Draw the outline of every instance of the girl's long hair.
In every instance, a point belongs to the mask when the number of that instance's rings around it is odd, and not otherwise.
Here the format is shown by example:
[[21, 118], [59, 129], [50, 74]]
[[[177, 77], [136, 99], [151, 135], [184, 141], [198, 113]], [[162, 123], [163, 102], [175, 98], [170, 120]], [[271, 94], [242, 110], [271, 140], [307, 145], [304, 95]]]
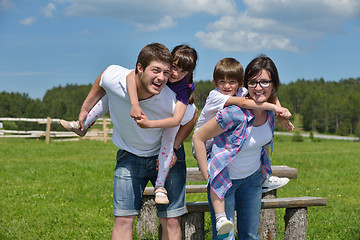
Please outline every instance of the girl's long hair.
[[193, 73], [196, 67], [197, 60], [198, 56], [196, 50], [185, 44], [184, 44], [176, 46], [171, 53], [173, 57], [173, 62], [177, 61], [177, 66], [183, 69], [188, 72], [188, 81], [189, 95], [189, 99], [188, 103], [193, 105], [194, 101], [194, 95], [192, 87], [193, 83]]

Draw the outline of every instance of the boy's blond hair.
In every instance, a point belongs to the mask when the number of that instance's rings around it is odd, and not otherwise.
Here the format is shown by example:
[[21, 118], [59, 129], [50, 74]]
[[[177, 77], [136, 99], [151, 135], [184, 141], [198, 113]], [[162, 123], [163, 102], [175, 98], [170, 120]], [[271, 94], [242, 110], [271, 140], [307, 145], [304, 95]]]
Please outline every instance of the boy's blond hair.
[[232, 79], [236, 80], [239, 84], [239, 86], [242, 86], [244, 79], [244, 71], [242, 66], [239, 61], [233, 58], [223, 58], [216, 64], [214, 70], [213, 75], [213, 79], [217, 85], [219, 80], [224, 79]]

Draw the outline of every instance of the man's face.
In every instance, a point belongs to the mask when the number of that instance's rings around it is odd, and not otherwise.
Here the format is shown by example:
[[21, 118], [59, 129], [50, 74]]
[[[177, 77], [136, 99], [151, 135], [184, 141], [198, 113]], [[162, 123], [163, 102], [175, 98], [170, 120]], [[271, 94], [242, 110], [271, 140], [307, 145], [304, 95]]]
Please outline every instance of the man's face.
[[144, 96], [139, 96], [139, 99], [144, 99], [160, 93], [162, 89], [165, 85], [169, 78], [170, 74], [170, 66], [168, 63], [157, 61], [152, 61], [144, 70], [141, 65], [141, 64], [138, 65], [139, 75], [141, 86], [138, 86], [140, 91], [140, 93], [144, 94]]

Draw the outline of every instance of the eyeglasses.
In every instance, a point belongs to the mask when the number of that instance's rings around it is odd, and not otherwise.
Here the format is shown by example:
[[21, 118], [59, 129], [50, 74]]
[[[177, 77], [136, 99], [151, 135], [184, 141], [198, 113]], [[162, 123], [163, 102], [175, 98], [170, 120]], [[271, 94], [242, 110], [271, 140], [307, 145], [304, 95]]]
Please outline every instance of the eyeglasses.
[[271, 82], [273, 81], [269, 80], [271, 81], [267, 80], [262, 80], [258, 81], [252, 80], [248, 82], [248, 87], [251, 88], [256, 88], [257, 86], [258, 83], [262, 88], [267, 88], [269, 87]]

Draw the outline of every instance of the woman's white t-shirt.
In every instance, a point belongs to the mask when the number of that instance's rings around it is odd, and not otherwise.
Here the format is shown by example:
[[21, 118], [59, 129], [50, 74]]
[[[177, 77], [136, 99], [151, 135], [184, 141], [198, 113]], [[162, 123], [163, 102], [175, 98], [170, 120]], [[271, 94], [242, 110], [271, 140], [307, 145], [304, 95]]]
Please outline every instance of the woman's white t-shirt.
[[227, 168], [229, 172], [231, 179], [243, 179], [253, 174], [260, 167], [261, 163], [260, 159], [261, 157], [262, 146], [263, 146], [270, 142], [272, 138], [272, 133], [270, 125], [268, 119], [263, 125], [256, 127], [252, 127], [250, 134], [240, 150], [228, 165]]

